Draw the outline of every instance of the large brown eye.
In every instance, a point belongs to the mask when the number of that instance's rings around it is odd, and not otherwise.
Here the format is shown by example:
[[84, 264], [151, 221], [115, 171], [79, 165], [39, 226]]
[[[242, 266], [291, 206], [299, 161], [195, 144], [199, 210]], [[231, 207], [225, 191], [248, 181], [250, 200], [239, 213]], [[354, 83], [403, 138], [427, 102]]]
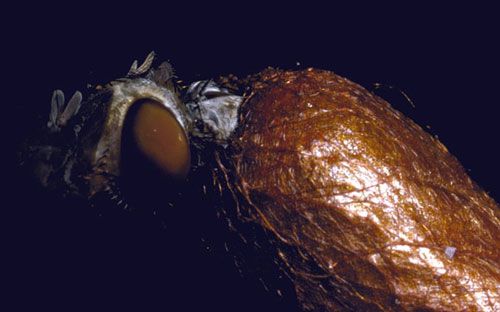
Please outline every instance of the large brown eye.
[[179, 123], [173, 115], [165, 108], [158, 103], [152, 100], [146, 100], [142, 102], [134, 104], [133, 111], [129, 113], [129, 133], [137, 151], [148, 160], [152, 163], [152, 165], [163, 172], [167, 177], [175, 179], [184, 179], [188, 172], [190, 163], [190, 155], [189, 144], [184, 131]]

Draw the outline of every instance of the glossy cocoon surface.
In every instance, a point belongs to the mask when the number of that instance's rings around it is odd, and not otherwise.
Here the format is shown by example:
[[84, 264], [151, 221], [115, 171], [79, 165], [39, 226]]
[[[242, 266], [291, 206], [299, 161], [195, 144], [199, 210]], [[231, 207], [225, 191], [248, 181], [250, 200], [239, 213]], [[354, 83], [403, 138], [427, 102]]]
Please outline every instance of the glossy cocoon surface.
[[276, 254], [291, 277], [299, 300], [305, 310], [324, 311], [428, 311], [500, 311], [500, 225], [498, 204], [468, 177], [464, 169], [440, 142], [383, 100], [356, 84], [331, 72], [312, 69], [295, 73], [269, 69], [248, 80], [248, 94], [240, 110], [240, 125], [231, 142], [231, 153], [223, 153], [219, 165], [227, 185], [240, 199], [237, 207], [246, 220], [260, 225], [280, 243]]
[[139, 151], [150, 160], [169, 177], [178, 178], [184, 178], [188, 173], [190, 161], [190, 153], [189, 144], [185, 133], [179, 123], [169, 111], [158, 103], [151, 101], [146, 101], [135, 105], [140, 105], [135, 113], [132, 125], [133, 129], [133, 135]]

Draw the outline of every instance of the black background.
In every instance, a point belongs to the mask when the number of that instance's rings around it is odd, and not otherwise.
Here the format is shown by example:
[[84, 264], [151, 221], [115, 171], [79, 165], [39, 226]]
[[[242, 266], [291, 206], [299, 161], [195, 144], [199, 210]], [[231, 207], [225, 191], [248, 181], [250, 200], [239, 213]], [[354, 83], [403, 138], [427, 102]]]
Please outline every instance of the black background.
[[[222, 311], [291, 310], [294, 298], [281, 299], [271, 291], [266, 291], [251, 278], [241, 277], [232, 264], [231, 258], [208, 243], [193, 239], [197, 222], [189, 219], [166, 220], [144, 213], [103, 214], [88, 207], [73, 206], [47, 196], [15, 170], [14, 146], [48, 115], [51, 92], [57, 87], [70, 94], [87, 83], [106, 82], [125, 74], [134, 59], [142, 60], [151, 49], [172, 63], [179, 77], [186, 81], [233, 73], [242, 76], [273, 66], [288, 69], [315, 67], [331, 70], [370, 89], [375, 82], [396, 88], [382, 88], [378, 93], [423, 126], [431, 126], [430, 132], [438, 137], [469, 171], [472, 178], [498, 200], [500, 191], [497, 177], [500, 173], [497, 150], [499, 127], [497, 122], [499, 53], [497, 45], [499, 24], [492, 7], [459, 5], [422, 6], [366, 5], [319, 7], [306, 3], [285, 8], [257, 7], [249, 3], [234, 9], [226, 5], [206, 4], [204, 8], [193, 4], [183, 7], [156, 6], [138, 3], [131, 7], [87, 4], [66, 6], [28, 5], [5, 11], [14, 19], [3, 26], [5, 44], [3, 61], [7, 69], [4, 93], [8, 96], [3, 121], [7, 143], [7, 196], [3, 209], [6, 232], [3, 243], [8, 297], [18, 310], [34, 307], [53, 310], [155, 310], [188, 311], [201, 309]], [[183, 206], [194, 219], [200, 209], [210, 209], [193, 200]], [[415, 103], [414, 109], [397, 90], [403, 90]]]

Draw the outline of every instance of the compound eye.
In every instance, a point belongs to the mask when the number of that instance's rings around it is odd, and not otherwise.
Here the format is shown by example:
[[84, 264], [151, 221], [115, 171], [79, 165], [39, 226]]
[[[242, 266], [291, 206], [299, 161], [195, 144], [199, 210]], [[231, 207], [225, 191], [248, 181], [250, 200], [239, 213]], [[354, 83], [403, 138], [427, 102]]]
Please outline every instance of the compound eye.
[[190, 152], [188, 140], [182, 127], [173, 114], [159, 103], [152, 100], [146, 100], [139, 103], [134, 103], [130, 118], [131, 134], [132, 139], [137, 151], [150, 161], [155, 167], [163, 172], [167, 177], [175, 179], [181, 179], [185, 178], [188, 172], [190, 163]]

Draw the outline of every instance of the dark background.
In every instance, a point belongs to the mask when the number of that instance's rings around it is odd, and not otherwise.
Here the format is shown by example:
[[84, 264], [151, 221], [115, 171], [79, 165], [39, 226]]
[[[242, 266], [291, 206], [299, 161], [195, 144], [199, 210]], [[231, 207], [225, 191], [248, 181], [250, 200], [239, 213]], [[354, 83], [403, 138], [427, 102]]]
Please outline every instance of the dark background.
[[[331, 70], [371, 89], [376, 82], [386, 86], [377, 93], [436, 135], [462, 163], [474, 179], [496, 199], [500, 198], [498, 178], [500, 171], [497, 149], [499, 126], [497, 122], [499, 54], [497, 44], [500, 25], [492, 7], [458, 5], [424, 6], [382, 5], [344, 7], [336, 5], [322, 8], [306, 3], [286, 8], [256, 7], [249, 3], [236, 8], [213, 4], [198, 8], [195, 4], [185, 7], [159, 7], [138, 3], [133, 7], [93, 5], [89, 3], [69, 7], [34, 5], [12, 9], [13, 22], [3, 25], [5, 43], [3, 60], [7, 68], [3, 124], [6, 128], [7, 181], [3, 220], [5, 224], [4, 251], [7, 296], [19, 311], [34, 307], [53, 310], [149, 310], [288, 311], [294, 303], [293, 297], [278, 297], [272, 290], [266, 291], [250, 276], [241, 277], [233, 265], [231, 257], [220, 251], [219, 243], [196, 239], [197, 222], [189, 219], [171, 220], [166, 213], [162, 218], [146, 213], [108, 214], [57, 200], [40, 191], [15, 169], [14, 146], [34, 129], [38, 122], [47, 118], [52, 89], [60, 88], [68, 94], [85, 87], [86, 83], [105, 82], [124, 75], [135, 58], [141, 60], [152, 50], [171, 62], [180, 78], [187, 81], [232, 73], [242, 76], [273, 66], [288, 69], [315, 67]], [[195, 218], [200, 209], [212, 209], [193, 199], [182, 206]], [[405, 91], [415, 104], [414, 109], [397, 90]]]

